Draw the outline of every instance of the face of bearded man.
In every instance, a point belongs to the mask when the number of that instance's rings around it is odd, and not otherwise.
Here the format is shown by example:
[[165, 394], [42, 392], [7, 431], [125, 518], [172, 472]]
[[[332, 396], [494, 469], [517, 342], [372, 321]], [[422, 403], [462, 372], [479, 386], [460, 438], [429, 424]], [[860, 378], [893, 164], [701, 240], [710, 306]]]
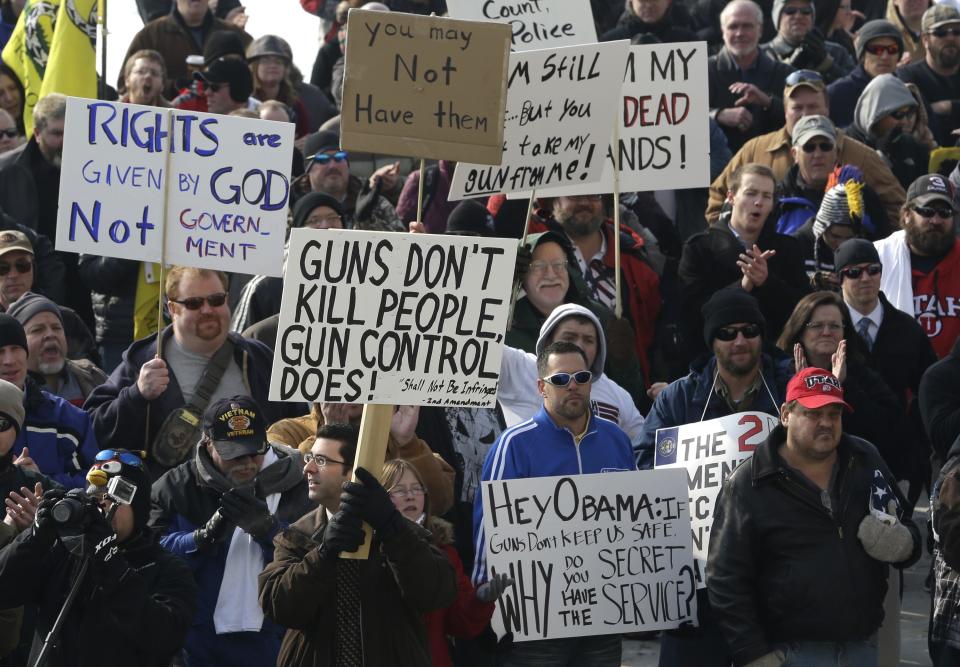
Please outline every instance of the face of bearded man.
[[[955, 218], [944, 219], [937, 216], [930, 218], [925, 218], [915, 211], [911, 210], [904, 217], [903, 224], [907, 242], [911, 250], [920, 256], [930, 256], [934, 257], [944, 255], [951, 249], [955, 239], [954, 228]], [[937, 207], [943, 208], [944, 204], [938, 203]]]
[[[946, 69], [950, 69], [960, 64], [960, 37], [956, 37], [951, 34], [941, 38], [928, 33], [925, 40], [925, 44], [934, 62], [940, 67]], [[948, 24], [945, 28], [959, 28], [960, 24]]]
[[553, 204], [553, 215], [569, 237], [574, 238], [582, 238], [598, 232], [605, 219], [602, 197], [598, 195], [582, 195], [584, 196], [557, 197]]

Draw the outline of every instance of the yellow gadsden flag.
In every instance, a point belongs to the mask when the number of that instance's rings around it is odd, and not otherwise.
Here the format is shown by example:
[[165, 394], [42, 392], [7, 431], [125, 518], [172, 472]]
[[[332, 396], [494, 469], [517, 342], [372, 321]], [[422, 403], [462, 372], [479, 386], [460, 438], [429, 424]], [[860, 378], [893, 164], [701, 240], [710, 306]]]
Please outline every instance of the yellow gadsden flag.
[[18, 74], [25, 90], [24, 121], [28, 137], [32, 134], [32, 110], [37, 101], [43, 96], [52, 92], [91, 98], [96, 97], [97, 89], [95, 46], [96, 36], [97, 0], [27, 0], [13, 33], [2, 53], [2, 60]]

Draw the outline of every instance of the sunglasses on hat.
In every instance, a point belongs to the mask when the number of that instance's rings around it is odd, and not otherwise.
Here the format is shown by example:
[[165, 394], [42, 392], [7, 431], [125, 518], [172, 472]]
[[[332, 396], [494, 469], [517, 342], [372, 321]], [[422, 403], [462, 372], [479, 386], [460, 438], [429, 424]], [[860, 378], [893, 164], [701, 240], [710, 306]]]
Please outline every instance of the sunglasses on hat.
[[717, 330], [715, 336], [719, 341], [728, 342], [735, 340], [738, 334], [742, 333], [745, 339], [752, 339], [758, 337], [761, 333], [761, 326], [755, 323], [751, 323], [738, 327], [722, 327]]
[[871, 264], [866, 267], [849, 267], [840, 270], [840, 274], [844, 277], [854, 280], [859, 279], [864, 272], [870, 276], [874, 276], [879, 275], [882, 271], [882, 266], [879, 264]]
[[803, 69], [792, 72], [785, 80], [786, 86], [794, 86], [800, 83], [809, 82], [818, 82], [822, 84], [824, 83], [823, 77], [816, 71], [807, 69]]
[[584, 370], [573, 373], [560, 372], [543, 378], [543, 381], [554, 386], [565, 387], [569, 385], [572, 379], [578, 385], [584, 385], [589, 383], [592, 378], [592, 371]]
[[220, 307], [224, 305], [228, 295], [224, 292], [213, 294], [204, 297], [197, 296], [180, 300], [176, 299], [168, 299], [172, 302], [183, 306], [188, 310], [199, 310], [205, 301], [212, 308]]

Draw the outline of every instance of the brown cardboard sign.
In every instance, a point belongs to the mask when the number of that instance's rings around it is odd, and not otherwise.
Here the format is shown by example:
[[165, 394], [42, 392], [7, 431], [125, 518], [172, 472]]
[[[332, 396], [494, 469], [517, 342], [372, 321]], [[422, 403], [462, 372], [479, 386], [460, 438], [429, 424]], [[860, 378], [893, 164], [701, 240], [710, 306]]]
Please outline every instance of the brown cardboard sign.
[[510, 28], [504, 24], [355, 9], [349, 13], [341, 115], [341, 145], [345, 149], [415, 157], [500, 165], [502, 155]]

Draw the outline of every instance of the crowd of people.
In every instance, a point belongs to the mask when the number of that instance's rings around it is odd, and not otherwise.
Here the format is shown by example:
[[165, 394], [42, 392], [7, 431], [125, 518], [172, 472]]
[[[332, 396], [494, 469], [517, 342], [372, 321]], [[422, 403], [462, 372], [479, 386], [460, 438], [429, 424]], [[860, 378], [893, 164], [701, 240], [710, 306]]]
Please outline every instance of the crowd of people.
[[[449, 201], [455, 163], [439, 160], [420, 172], [409, 157], [354, 151], [340, 145], [339, 124], [347, 20], [350, 8], [445, 15], [445, 0], [304, 0], [279, 7], [294, 21], [319, 18], [318, 55], [307, 73], [282, 35], [251, 35], [239, 0], [136, 0], [145, 25], [130, 40], [120, 78], [104, 88], [118, 101], [293, 123], [296, 128], [288, 227], [522, 238], [514, 279], [520, 289], [505, 341], [496, 408], [394, 406], [382, 470], [356, 465], [362, 404], [272, 402], [268, 395], [284, 280], [182, 266], [159, 265], [55, 250], [66, 97], [51, 92], [31, 107], [32, 134], [25, 137], [25, 92], [13, 69], [0, 64], [0, 499], [0, 665], [251, 665], [620, 665], [620, 634], [519, 642], [492, 632], [495, 603], [515, 582], [487, 571], [481, 482], [651, 468], [659, 430], [750, 411], [770, 414], [779, 425], [725, 481], [714, 512], [705, 587], [697, 593], [698, 623], [659, 634], [661, 666], [899, 665], [902, 571], [931, 549], [929, 651], [934, 665], [960, 665], [960, 150], [960, 12], [954, 3], [915, 0], [590, 0], [597, 36], [640, 43], [707, 42], [711, 183], [702, 189], [567, 196]], [[25, 2], [1, 0], [0, 43], [10, 37]], [[373, 528], [369, 559], [340, 558], [367, 542], [364, 523]], [[930, 501], [930, 522], [914, 520], [914, 507]]]

